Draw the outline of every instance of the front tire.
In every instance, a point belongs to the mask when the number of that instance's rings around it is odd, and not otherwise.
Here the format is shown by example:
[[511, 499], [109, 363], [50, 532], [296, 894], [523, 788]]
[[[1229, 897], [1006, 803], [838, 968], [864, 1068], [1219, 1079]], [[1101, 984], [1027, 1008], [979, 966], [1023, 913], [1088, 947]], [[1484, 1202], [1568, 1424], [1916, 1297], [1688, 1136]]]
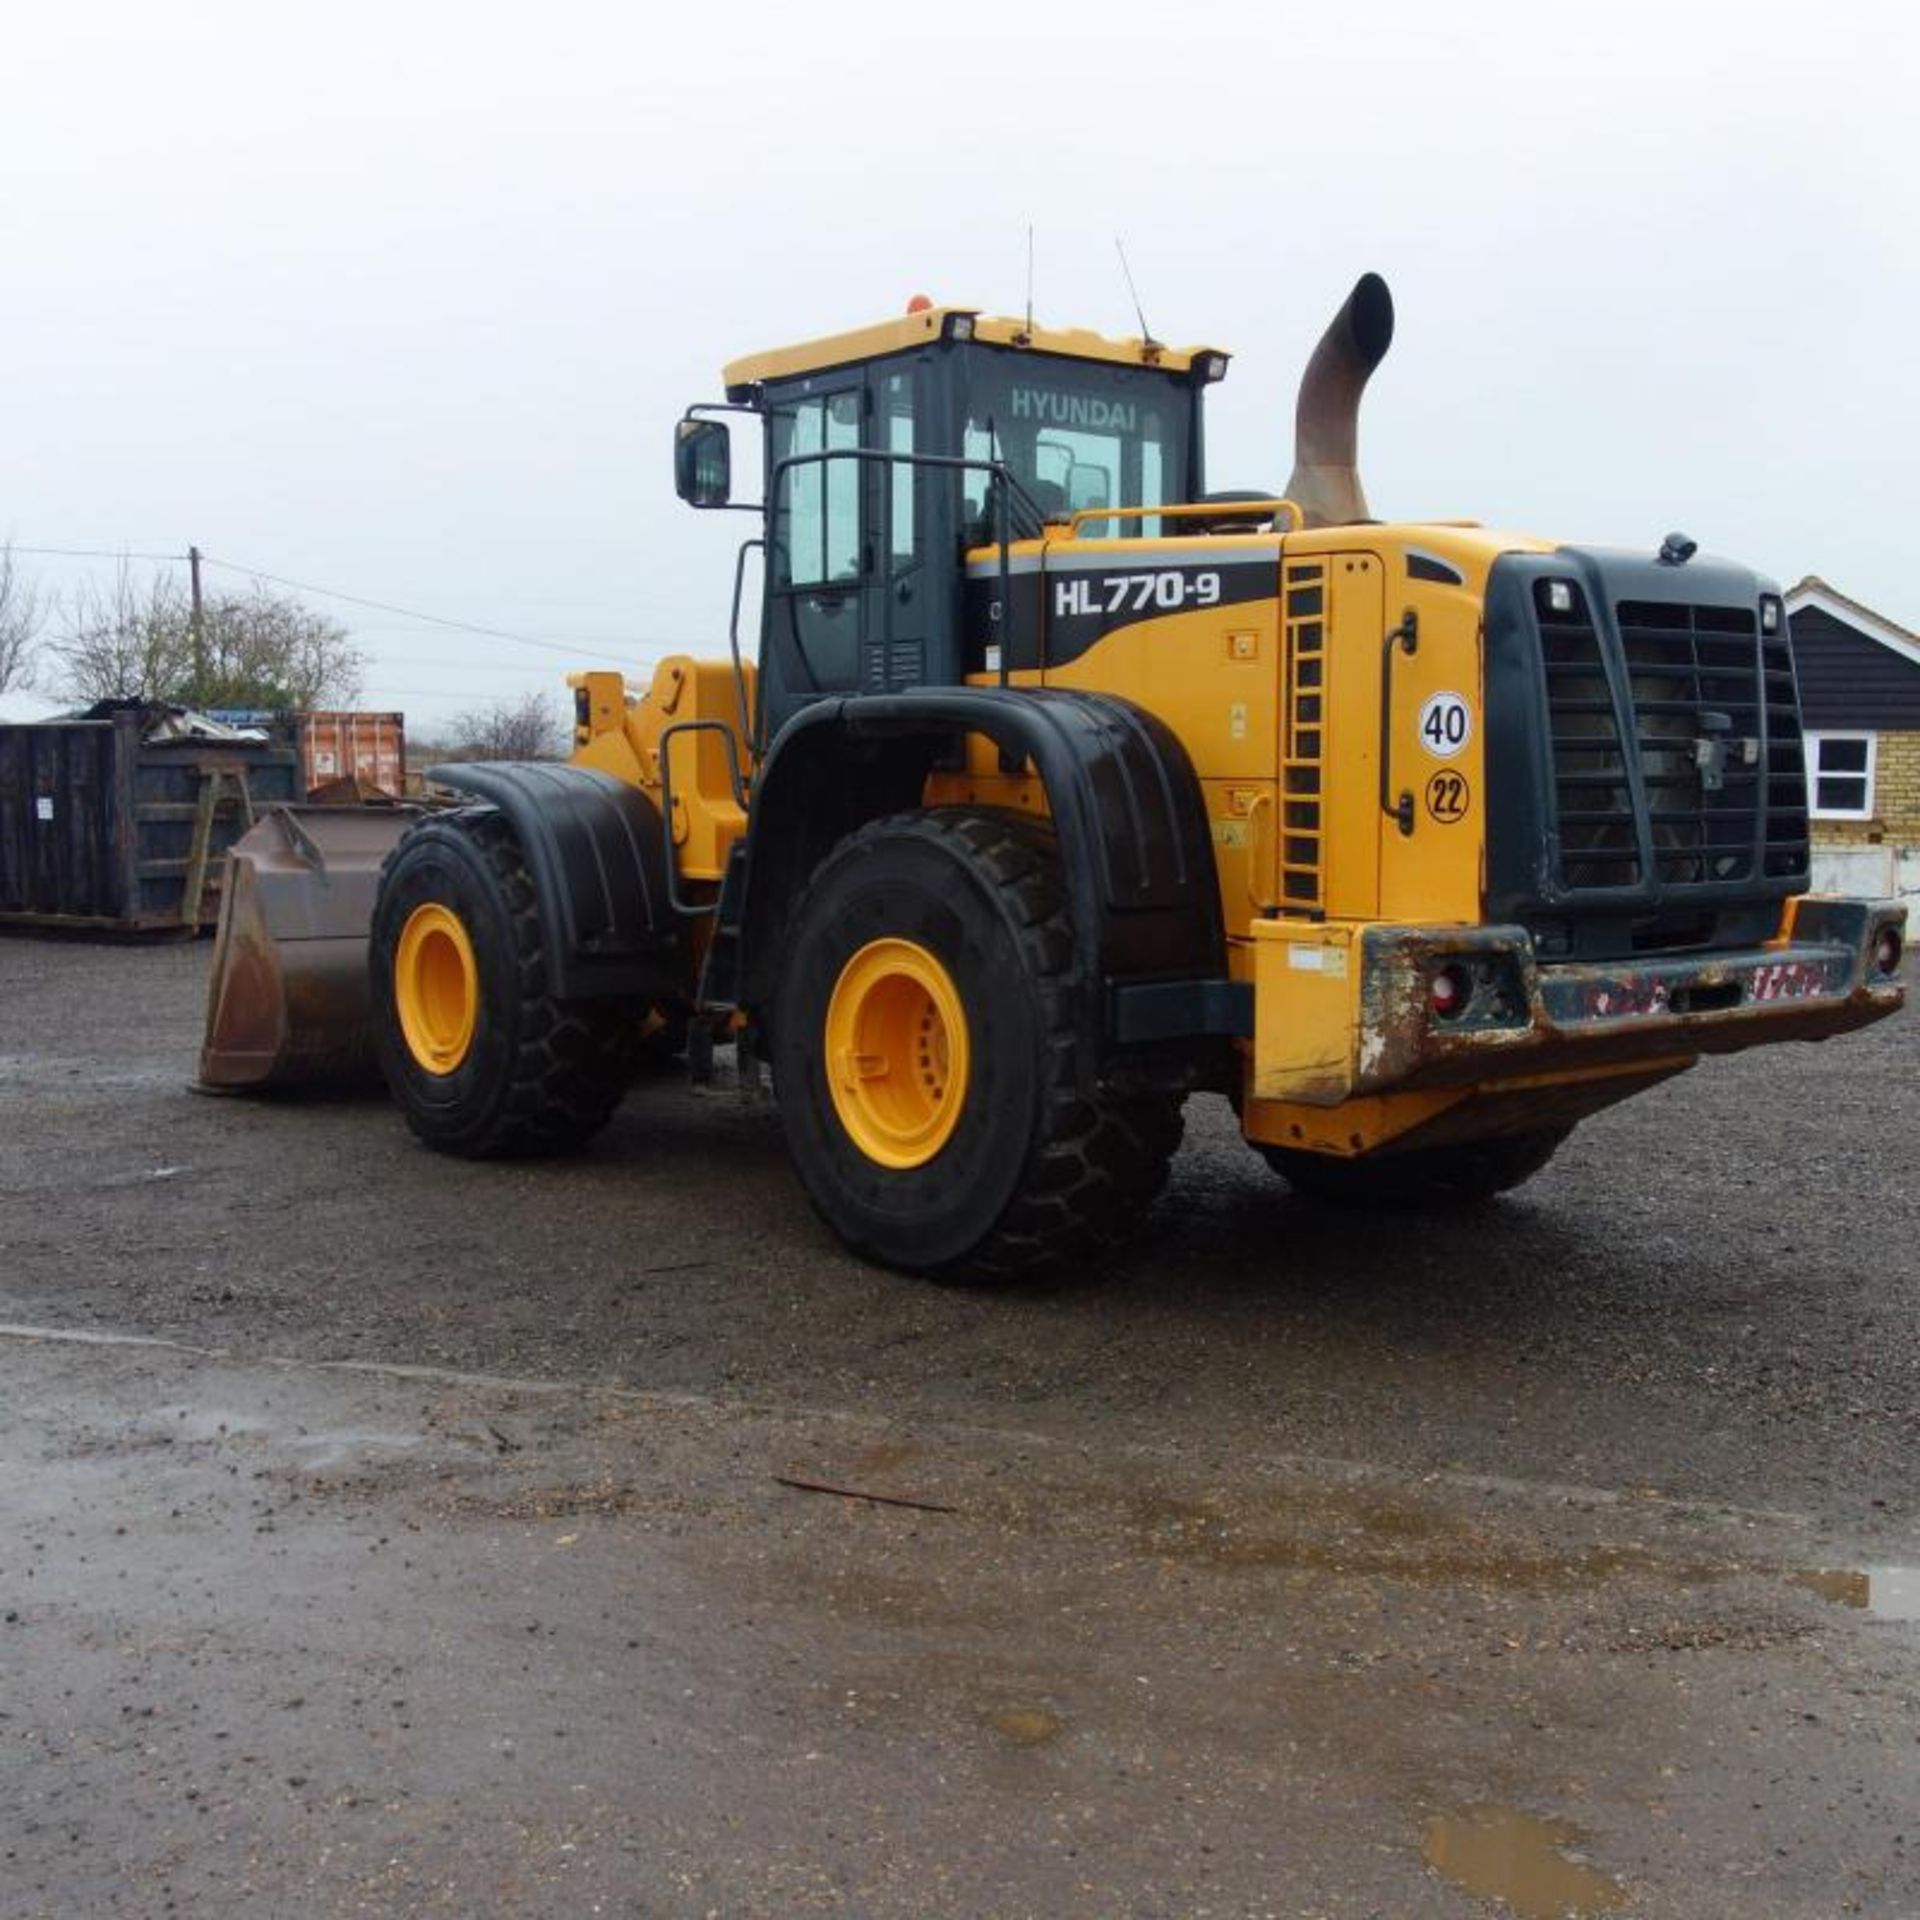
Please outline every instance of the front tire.
[[1452, 1145], [1351, 1160], [1293, 1149], [1263, 1146], [1259, 1150], [1297, 1193], [1312, 1201], [1346, 1207], [1444, 1208], [1480, 1205], [1526, 1182], [1546, 1166], [1571, 1129], [1544, 1129]]
[[855, 1251], [882, 1264], [946, 1280], [994, 1284], [1034, 1277], [1103, 1256], [1131, 1235], [1163, 1185], [1182, 1130], [1176, 1094], [1083, 1095], [1074, 1011], [1075, 963], [1057, 847], [1046, 824], [985, 810], [939, 809], [881, 819], [846, 838], [818, 868], [791, 926], [770, 1022], [776, 1097], [795, 1166], [816, 1209]]
[[520, 844], [506, 820], [491, 809], [477, 807], [432, 817], [409, 832], [385, 863], [374, 917], [369, 959], [376, 1046], [384, 1076], [413, 1133], [431, 1148], [464, 1158], [556, 1154], [579, 1146], [609, 1120], [633, 1074], [640, 1022], [621, 1002], [564, 1002], [550, 993], [535, 889]]

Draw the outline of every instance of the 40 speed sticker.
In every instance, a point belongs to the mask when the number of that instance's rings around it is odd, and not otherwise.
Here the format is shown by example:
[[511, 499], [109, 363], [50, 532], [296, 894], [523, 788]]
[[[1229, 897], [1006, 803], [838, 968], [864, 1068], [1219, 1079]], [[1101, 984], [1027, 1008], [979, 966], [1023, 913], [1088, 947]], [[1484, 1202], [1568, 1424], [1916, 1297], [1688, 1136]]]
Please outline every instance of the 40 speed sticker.
[[1449, 759], [1461, 752], [1470, 741], [1472, 732], [1472, 713], [1467, 701], [1457, 693], [1442, 690], [1429, 696], [1420, 709], [1418, 731], [1422, 746], [1435, 758]]

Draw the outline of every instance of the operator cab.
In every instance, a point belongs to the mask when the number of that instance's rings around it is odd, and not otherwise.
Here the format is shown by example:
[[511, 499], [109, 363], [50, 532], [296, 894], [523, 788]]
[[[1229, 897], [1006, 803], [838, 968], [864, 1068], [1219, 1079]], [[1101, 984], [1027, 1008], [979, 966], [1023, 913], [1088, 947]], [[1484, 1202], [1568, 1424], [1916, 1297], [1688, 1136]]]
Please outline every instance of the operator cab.
[[[726, 368], [727, 408], [690, 408], [676, 443], [677, 490], [693, 505], [762, 511], [766, 558], [756, 736], [763, 747], [798, 709], [820, 697], [955, 684], [984, 668], [990, 635], [967, 630], [966, 557], [1011, 561], [1020, 543], [1040, 539], [1047, 525], [1104, 509], [1163, 507], [1199, 499], [1203, 486], [1202, 392], [1226, 372], [1225, 352], [1033, 327], [1020, 321], [920, 304], [895, 321], [736, 361]], [[714, 412], [758, 413], [764, 424], [768, 499], [732, 502], [725, 423]], [[1084, 526], [1090, 537], [1155, 538], [1168, 525], [1149, 511]]]

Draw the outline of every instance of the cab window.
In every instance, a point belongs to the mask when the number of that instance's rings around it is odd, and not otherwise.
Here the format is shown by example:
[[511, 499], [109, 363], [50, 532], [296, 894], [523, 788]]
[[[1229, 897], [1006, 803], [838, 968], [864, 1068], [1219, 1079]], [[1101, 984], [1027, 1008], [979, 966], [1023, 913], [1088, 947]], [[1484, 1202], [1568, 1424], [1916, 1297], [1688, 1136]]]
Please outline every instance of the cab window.
[[773, 518], [773, 575], [777, 586], [809, 587], [856, 583], [861, 573], [860, 514], [861, 462], [806, 457], [859, 446], [861, 405], [858, 387], [781, 404], [771, 420], [774, 463], [796, 458], [800, 463], [781, 473]]
[[[910, 460], [897, 459], [887, 463], [889, 572], [897, 574], [911, 567], [917, 558], [917, 518], [921, 477]], [[904, 369], [889, 373], [882, 384], [881, 407], [885, 450], [894, 455], [911, 455], [915, 450], [915, 401], [913, 372]]]
[[[1004, 461], [1047, 519], [1114, 507], [1152, 507], [1181, 499], [1187, 472], [1192, 393], [1183, 380], [1157, 369], [1077, 362], [1043, 355], [1003, 354], [987, 350], [976, 353], [967, 388], [964, 446], [968, 459]], [[963, 483], [969, 544], [987, 544], [998, 536], [987, 475], [968, 471]], [[1091, 523], [1085, 530], [1090, 536], [1153, 537], [1163, 528], [1158, 515]], [[1023, 524], [1015, 514], [1015, 535], [1037, 531]]]

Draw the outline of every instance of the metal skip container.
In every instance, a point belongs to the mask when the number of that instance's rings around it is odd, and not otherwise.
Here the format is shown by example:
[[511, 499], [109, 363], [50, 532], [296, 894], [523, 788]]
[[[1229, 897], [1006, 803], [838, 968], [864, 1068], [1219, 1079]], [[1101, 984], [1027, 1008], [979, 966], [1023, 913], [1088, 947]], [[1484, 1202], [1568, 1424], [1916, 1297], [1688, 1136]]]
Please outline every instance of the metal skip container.
[[0, 923], [111, 932], [198, 934], [218, 917], [226, 851], [269, 805], [297, 798], [297, 757], [292, 748], [223, 728], [193, 728], [174, 710], [114, 702], [77, 719], [0, 726]]
[[404, 717], [400, 712], [304, 710], [293, 715], [294, 736], [300, 762], [305, 797], [313, 797], [343, 782], [361, 791], [398, 797], [405, 792], [406, 764]]

